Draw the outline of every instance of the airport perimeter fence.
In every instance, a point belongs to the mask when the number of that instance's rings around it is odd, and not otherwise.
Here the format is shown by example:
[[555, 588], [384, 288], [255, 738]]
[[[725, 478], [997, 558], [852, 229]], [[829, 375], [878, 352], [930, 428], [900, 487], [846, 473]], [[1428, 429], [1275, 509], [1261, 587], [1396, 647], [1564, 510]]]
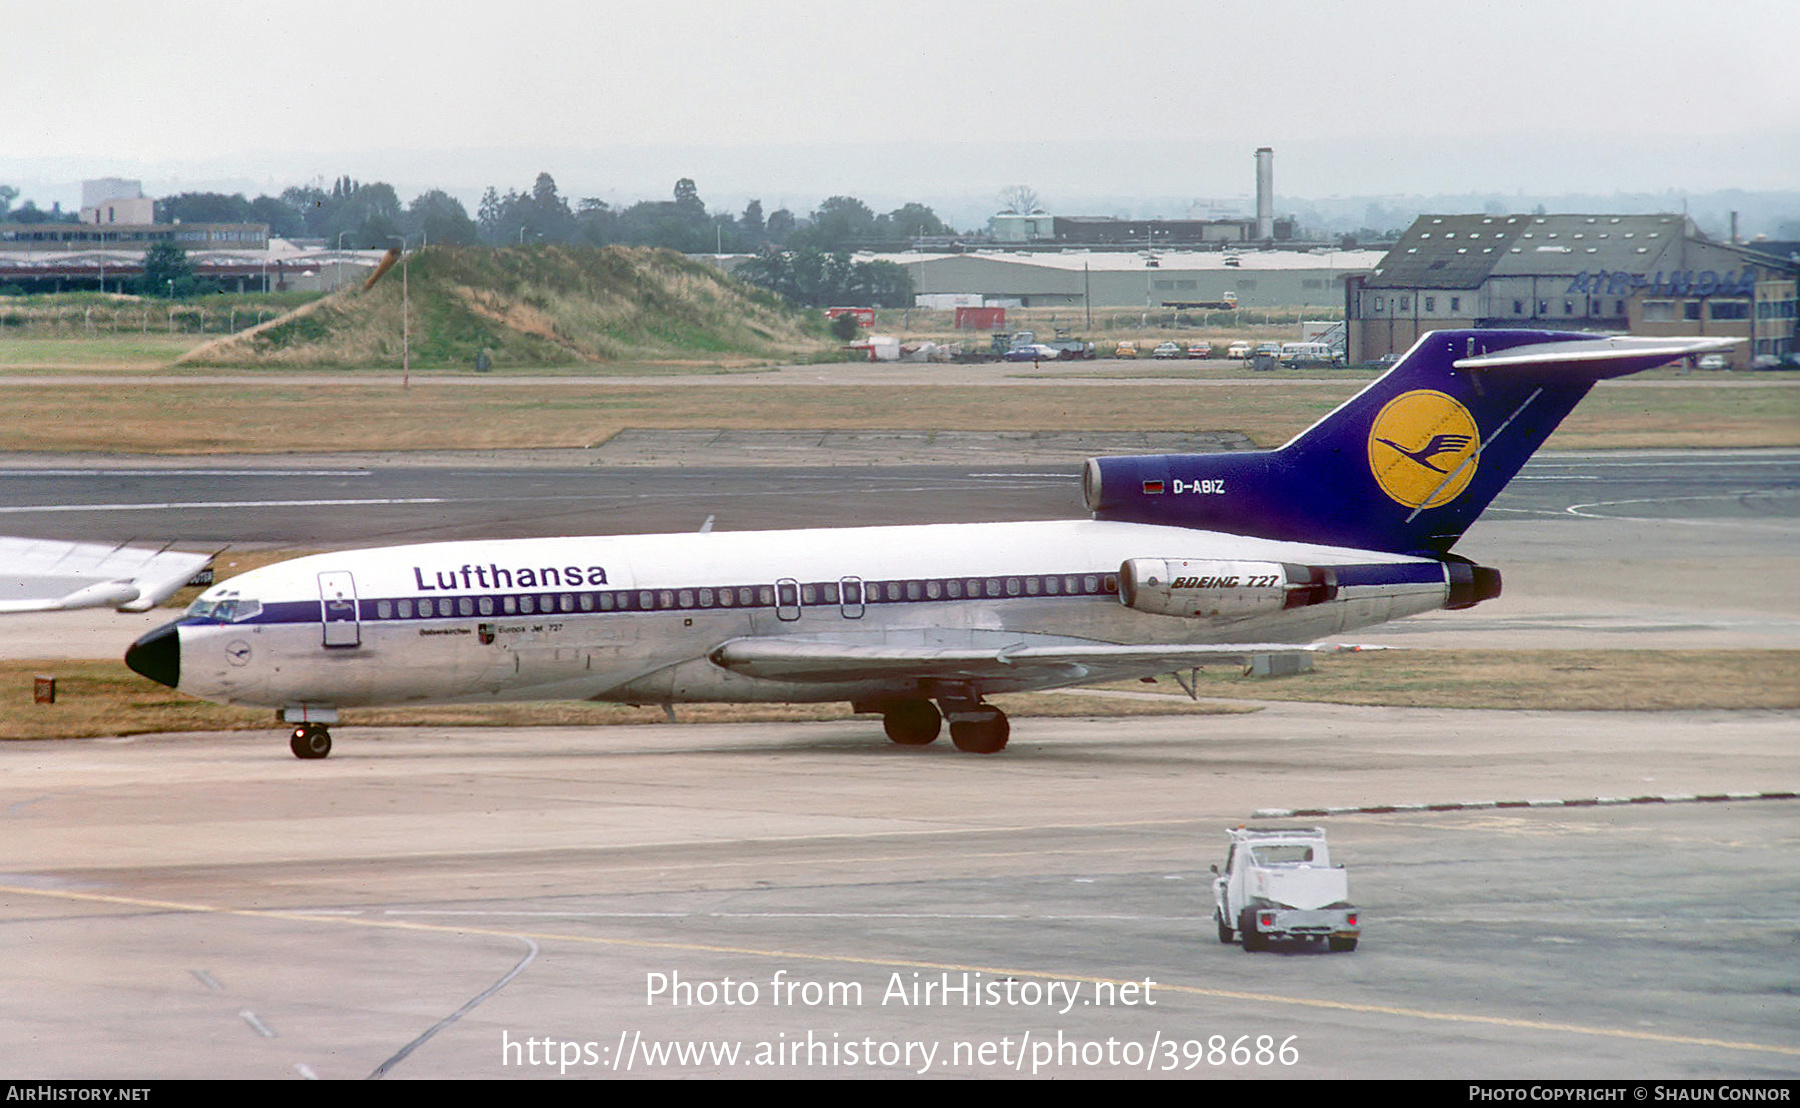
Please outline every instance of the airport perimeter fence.
[[291, 309], [286, 306], [259, 306], [144, 303], [140, 304], [69, 306], [34, 306], [0, 308], [0, 340], [9, 335], [67, 338], [129, 333], [204, 334], [231, 334], [276, 319]]

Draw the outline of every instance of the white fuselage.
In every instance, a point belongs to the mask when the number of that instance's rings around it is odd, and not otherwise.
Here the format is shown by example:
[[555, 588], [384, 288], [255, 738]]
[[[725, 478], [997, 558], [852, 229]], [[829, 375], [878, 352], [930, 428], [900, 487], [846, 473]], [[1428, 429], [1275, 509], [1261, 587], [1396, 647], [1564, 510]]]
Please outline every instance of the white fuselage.
[[[919, 695], [918, 681], [889, 676], [796, 682], [744, 675], [713, 663], [708, 653], [730, 640], [784, 638], [850, 646], [974, 649], [1077, 644], [1299, 643], [1445, 606], [1446, 588], [1438, 563], [1404, 556], [1150, 525], [1088, 521], [1033, 522], [456, 542], [351, 551], [300, 558], [243, 574], [209, 590], [192, 612], [233, 600], [210, 616], [191, 615], [179, 625], [180, 689], [214, 701], [285, 708], [568, 699], [664, 704], [699, 701], [821, 701]], [[1237, 613], [1199, 619], [1137, 610], [1120, 602], [1120, 563], [1135, 558], [1206, 559], [1413, 571], [1411, 580], [1345, 585], [1330, 602], [1289, 609], [1248, 606]], [[982, 682], [979, 693], [1016, 691], [1096, 679], [1090, 671], [1036, 670]]]

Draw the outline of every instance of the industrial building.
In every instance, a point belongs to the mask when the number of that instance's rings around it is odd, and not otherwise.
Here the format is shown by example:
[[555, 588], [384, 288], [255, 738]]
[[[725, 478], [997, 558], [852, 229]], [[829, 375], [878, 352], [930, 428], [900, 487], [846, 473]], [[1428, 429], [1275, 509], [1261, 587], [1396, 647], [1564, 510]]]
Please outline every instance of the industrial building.
[[1475, 327], [1534, 327], [1645, 335], [1702, 335], [1744, 338], [1727, 358], [1734, 369], [1766, 364], [1795, 351], [1795, 271], [1792, 263], [1741, 246], [1710, 241], [1683, 215], [1558, 215], [1422, 215], [1367, 275], [1350, 280], [1345, 301], [1350, 359], [1368, 361], [1403, 352], [1427, 330]]
[[990, 218], [991, 239], [997, 244], [1027, 249], [1067, 247], [1122, 248], [1225, 247], [1255, 243], [1268, 247], [1294, 240], [1294, 219], [1276, 219], [1273, 214], [1273, 148], [1263, 147], [1256, 151], [1256, 215], [1252, 218], [1182, 219], [1129, 219], [1095, 216], [1056, 216], [1037, 209], [1027, 213], [1004, 211]]
[[197, 277], [234, 291], [328, 291], [362, 279], [380, 260], [383, 250], [330, 250], [310, 247], [271, 237], [265, 223], [154, 223], [154, 199], [143, 195], [140, 181], [105, 177], [83, 182], [81, 222], [0, 223], [0, 287], [24, 293], [51, 293], [81, 290], [131, 292], [142, 273], [145, 250], [159, 241], [181, 245]]
[[[186, 255], [196, 278], [214, 282], [225, 291], [331, 291], [365, 278], [385, 252], [380, 250], [339, 250], [308, 248], [279, 238], [266, 240], [259, 246], [211, 248], [187, 246]], [[74, 291], [136, 292], [148, 243], [116, 240], [109, 236], [103, 245], [97, 241], [0, 241], [0, 289], [21, 293], [52, 293]], [[23, 225], [27, 228], [81, 228], [78, 224]]]
[[1023, 307], [1122, 308], [1154, 309], [1233, 301], [1242, 309], [1318, 308], [1335, 313], [1344, 309], [1347, 280], [1369, 276], [1382, 257], [1379, 251], [1320, 249], [1312, 252], [1245, 250], [1107, 252], [1101, 251], [1042, 252], [981, 250], [959, 254], [920, 253], [858, 254], [856, 261], [884, 260], [901, 266], [912, 279], [915, 296], [935, 298], [956, 294], [988, 304]]

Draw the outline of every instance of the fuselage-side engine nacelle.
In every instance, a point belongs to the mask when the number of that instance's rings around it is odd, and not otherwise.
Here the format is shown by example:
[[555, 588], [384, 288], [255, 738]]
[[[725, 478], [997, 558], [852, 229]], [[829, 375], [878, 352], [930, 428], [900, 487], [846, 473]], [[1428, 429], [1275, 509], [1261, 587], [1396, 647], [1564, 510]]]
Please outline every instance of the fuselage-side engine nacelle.
[[1337, 596], [1335, 575], [1330, 569], [1279, 562], [1139, 558], [1126, 560], [1120, 568], [1120, 602], [1138, 611], [1182, 617], [1233, 620], [1328, 602]]

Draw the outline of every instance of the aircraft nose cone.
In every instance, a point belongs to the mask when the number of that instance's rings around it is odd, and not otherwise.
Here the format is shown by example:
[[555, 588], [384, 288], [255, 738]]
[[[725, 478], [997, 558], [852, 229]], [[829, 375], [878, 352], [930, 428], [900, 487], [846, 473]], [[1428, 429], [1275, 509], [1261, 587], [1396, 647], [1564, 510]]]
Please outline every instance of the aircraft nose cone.
[[123, 659], [129, 668], [147, 678], [173, 688], [178, 686], [180, 673], [180, 648], [177, 623], [172, 622], [141, 637], [128, 648]]

